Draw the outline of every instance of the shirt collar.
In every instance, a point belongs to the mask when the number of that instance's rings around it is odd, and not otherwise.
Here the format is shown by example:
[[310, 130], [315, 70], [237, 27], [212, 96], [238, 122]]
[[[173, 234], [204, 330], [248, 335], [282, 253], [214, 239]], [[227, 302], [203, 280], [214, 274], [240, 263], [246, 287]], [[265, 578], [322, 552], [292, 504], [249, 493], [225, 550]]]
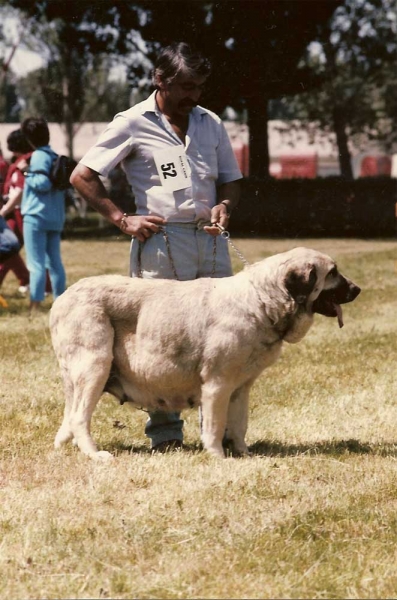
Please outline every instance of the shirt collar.
[[[155, 113], [159, 118], [162, 114], [157, 104], [155, 99], [157, 90], [155, 90], [146, 100], [141, 103], [141, 113], [143, 114], [147, 112], [151, 112]], [[202, 107], [198, 105], [198, 106], [192, 109], [191, 114], [195, 119], [202, 115], [206, 114], [206, 110]]]

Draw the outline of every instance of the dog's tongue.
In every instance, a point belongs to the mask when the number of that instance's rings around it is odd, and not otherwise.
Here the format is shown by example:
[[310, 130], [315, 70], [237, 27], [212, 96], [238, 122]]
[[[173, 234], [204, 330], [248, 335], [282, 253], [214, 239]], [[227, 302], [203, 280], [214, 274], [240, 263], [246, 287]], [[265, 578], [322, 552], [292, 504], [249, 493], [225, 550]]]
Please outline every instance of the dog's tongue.
[[339, 327], [342, 328], [344, 324], [343, 321], [343, 315], [341, 306], [338, 304], [334, 303], [333, 305], [336, 311], [338, 320]]

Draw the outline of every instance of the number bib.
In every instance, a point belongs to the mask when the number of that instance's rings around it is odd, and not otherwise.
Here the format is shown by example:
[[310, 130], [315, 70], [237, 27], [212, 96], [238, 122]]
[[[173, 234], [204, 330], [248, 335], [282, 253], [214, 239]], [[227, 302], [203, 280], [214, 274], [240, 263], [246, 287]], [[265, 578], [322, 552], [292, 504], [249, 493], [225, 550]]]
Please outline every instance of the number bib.
[[171, 146], [162, 150], [154, 151], [153, 156], [162, 186], [168, 191], [177, 191], [191, 186], [191, 171], [183, 145], [178, 146]]

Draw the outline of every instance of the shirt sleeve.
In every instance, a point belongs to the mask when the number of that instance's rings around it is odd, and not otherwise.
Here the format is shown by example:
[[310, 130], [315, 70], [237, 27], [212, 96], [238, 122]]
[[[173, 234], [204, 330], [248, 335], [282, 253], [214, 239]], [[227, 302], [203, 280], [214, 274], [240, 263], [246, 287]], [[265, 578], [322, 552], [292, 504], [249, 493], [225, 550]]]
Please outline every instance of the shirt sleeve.
[[53, 158], [49, 153], [39, 149], [33, 152], [28, 170], [26, 175], [25, 182], [29, 187], [38, 192], [48, 192], [52, 187], [52, 183], [49, 176]]
[[231, 143], [224, 124], [220, 121], [220, 141], [217, 149], [218, 165], [218, 179], [217, 183], [220, 185], [241, 179], [243, 177], [238, 165]]
[[80, 163], [95, 171], [106, 178], [110, 171], [115, 168], [118, 164], [132, 152], [134, 147], [134, 141], [127, 118], [123, 115], [119, 113], [100, 136], [97, 142], [81, 159]]

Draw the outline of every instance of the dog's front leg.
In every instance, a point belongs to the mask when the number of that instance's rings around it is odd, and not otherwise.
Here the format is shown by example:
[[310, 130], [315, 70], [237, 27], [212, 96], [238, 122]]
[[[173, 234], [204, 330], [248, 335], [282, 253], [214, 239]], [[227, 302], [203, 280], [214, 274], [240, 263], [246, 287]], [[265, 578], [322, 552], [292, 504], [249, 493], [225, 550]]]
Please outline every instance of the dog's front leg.
[[202, 424], [201, 436], [204, 447], [210, 454], [219, 458], [225, 458], [222, 442], [223, 437], [225, 432], [230, 395], [230, 390], [226, 390], [218, 385], [208, 384], [204, 384], [202, 390], [201, 406], [202, 416]]
[[250, 455], [245, 439], [248, 423], [249, 393], [253, 382], [249, 382], [234, 392], [231, 397], [228, 411], [227, 420], [225, 440], [226, 444], [230, 443], [231, 447], [232, 453], [238, 455]]

